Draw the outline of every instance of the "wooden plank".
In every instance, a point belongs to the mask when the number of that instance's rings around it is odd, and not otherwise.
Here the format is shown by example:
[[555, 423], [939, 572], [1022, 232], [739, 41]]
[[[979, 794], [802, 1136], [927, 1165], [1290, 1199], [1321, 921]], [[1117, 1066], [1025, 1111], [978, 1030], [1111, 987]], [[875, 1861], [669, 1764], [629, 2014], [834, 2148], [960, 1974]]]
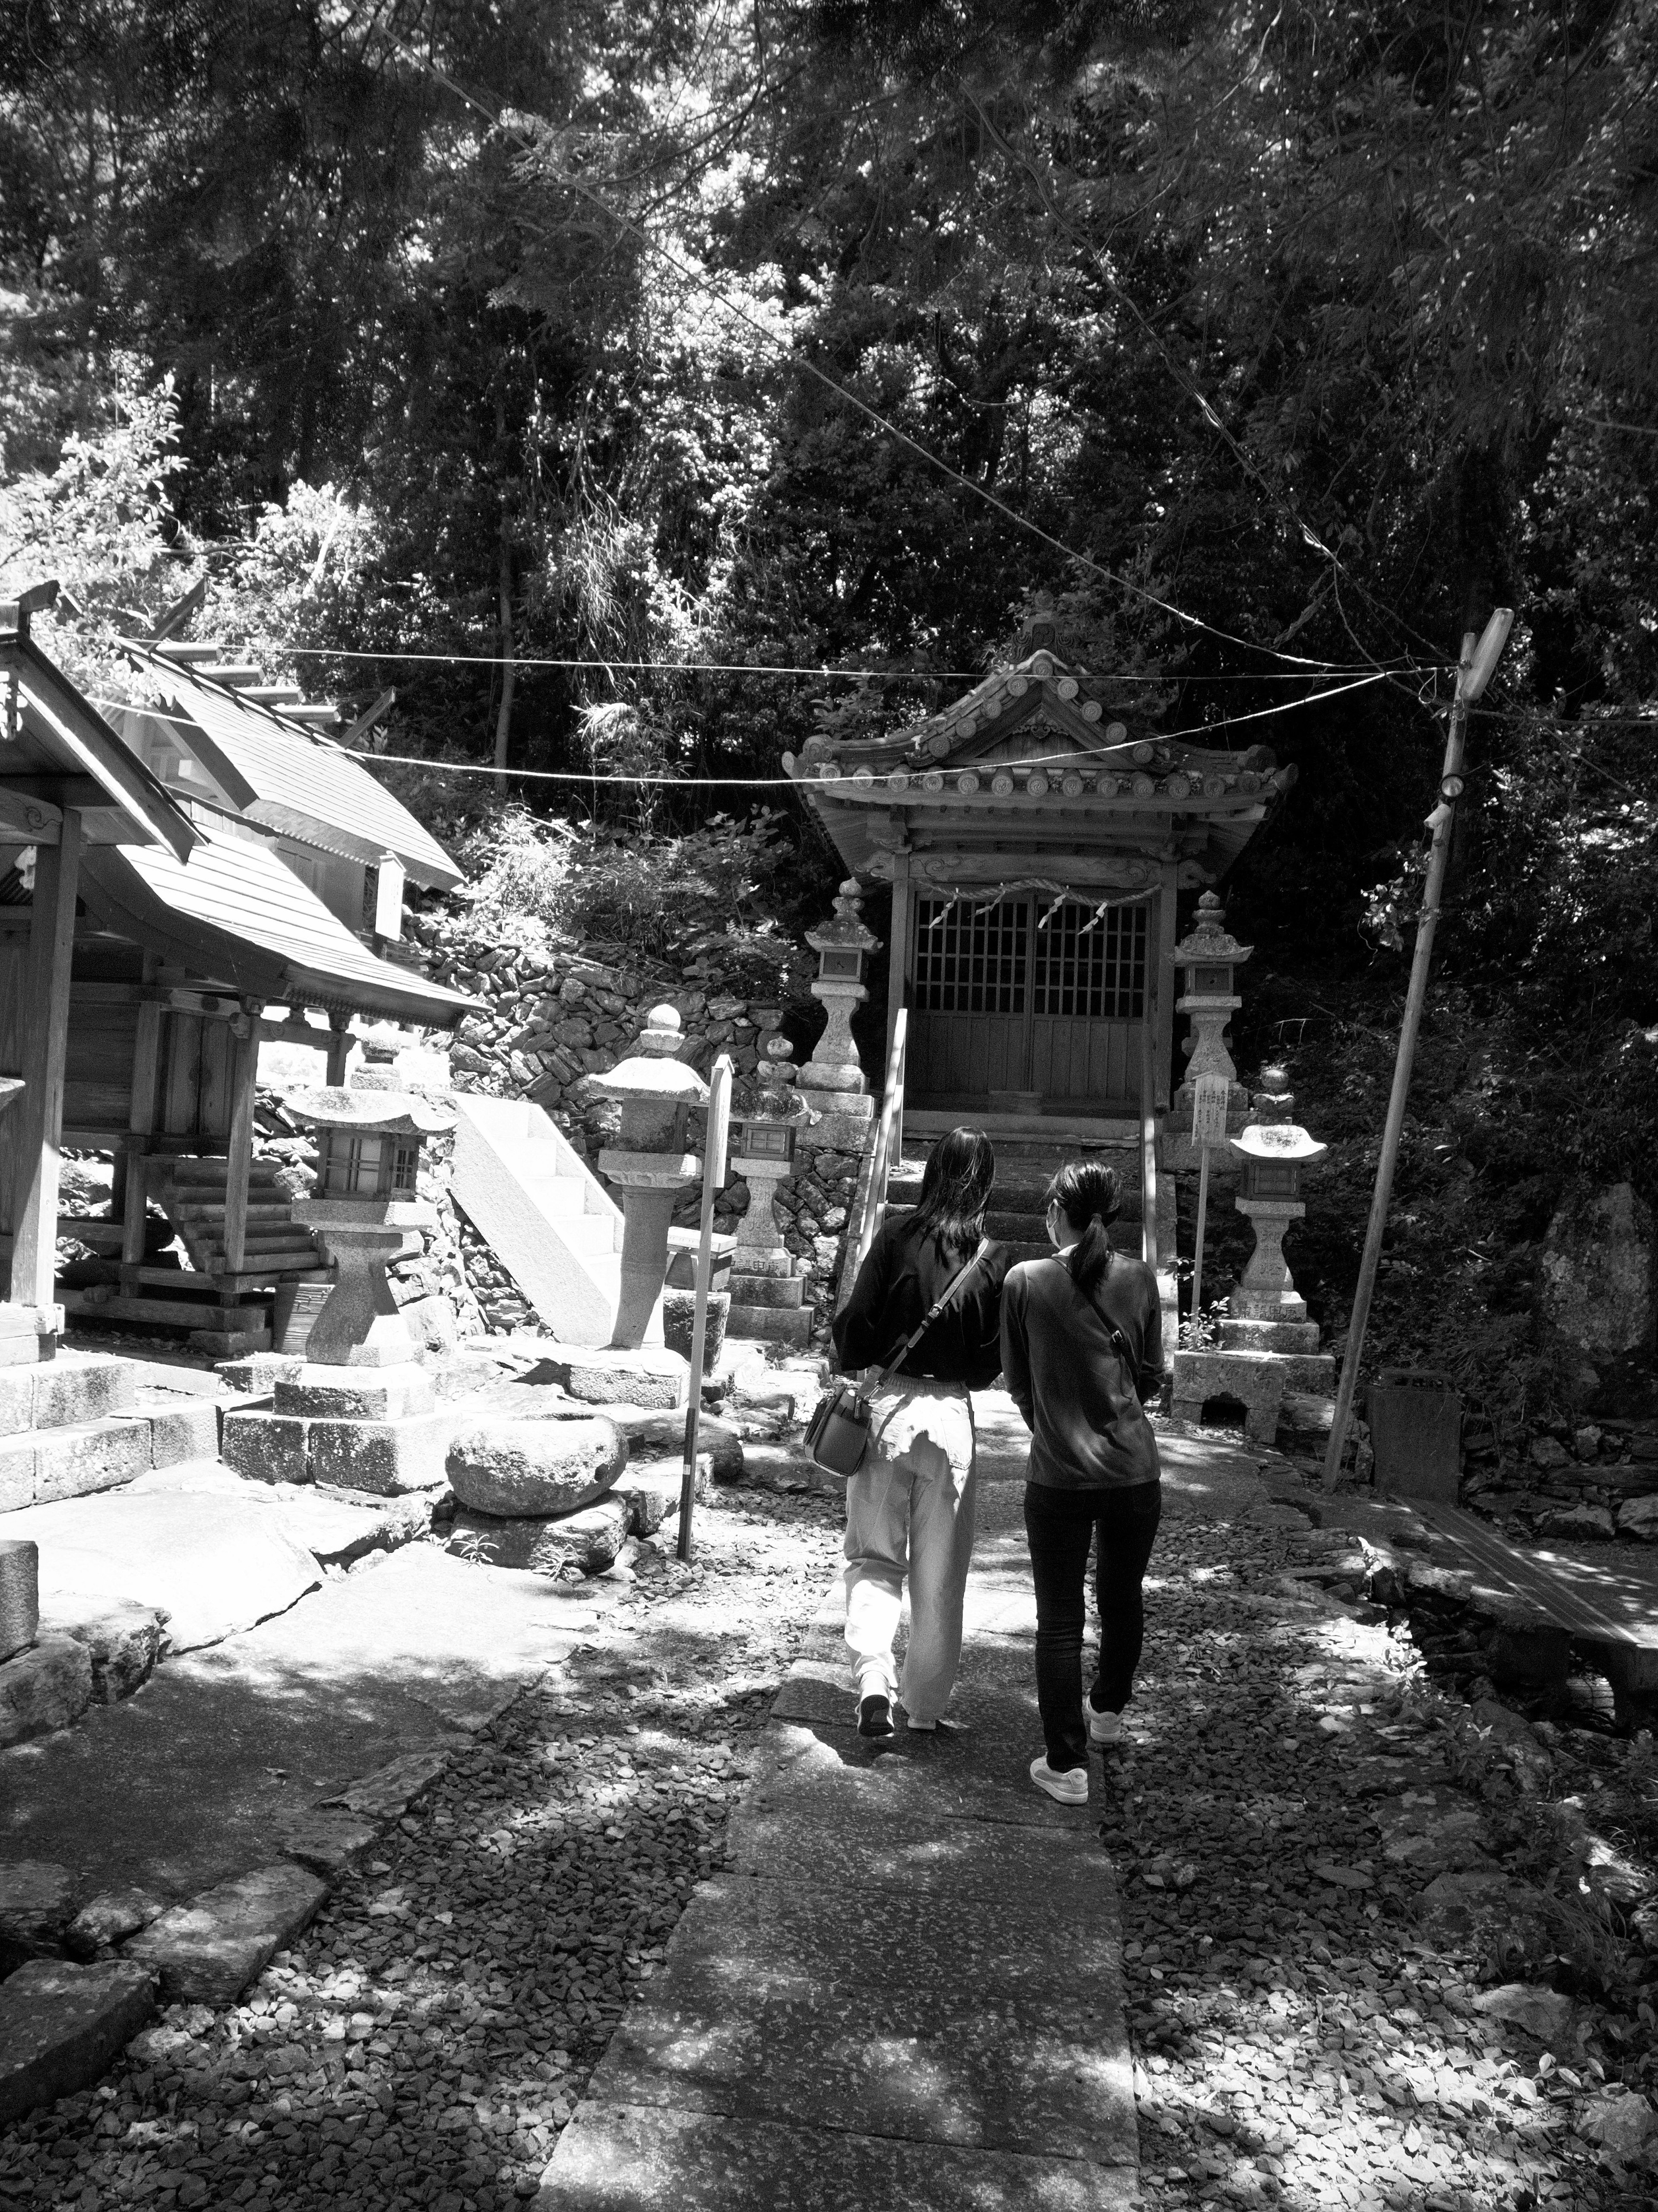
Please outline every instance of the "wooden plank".
[[1448, 1538], [1479, 1567], [1507, 1588], [1541, 1606], [1558, 1626], [1584, 1640], [1625, 1644], [1641, 1650], [1658, 1650], [1658, 1576], [1641, 1560], [1645, 1573], [1576, 1561], [1566, 1554], [1543, 1548], [1523, 1552], [1467, 1510], [1412, 1497], [1404, 1501], [1418, 1517]]
[[[137, 1139], [147, 1138], [154, 1129], [156, 1116], [162, 1009], [155, 1000], [145, 1000], [137, 1011], [128, 1106], [129, 1131]], [[136, 1151], [124, 1156], [127, 1170], [124, 1210], [123, 1263], [133, 1267], [142, 1260], [149, 1199], [149, 1172], [146, 1159]]]
[[193, 1134], [197, 1131], [199, 1103], [201, 1018], [174, 1012], [169, 1017], [165, 1035], [165, 1062], [163, 1127], [169, 1134]]
[[245, 1034], [233, 1038], [228, 1152], [225, 1187], [225, 1216], [222, 1234], [225, 1273], [235, 1274], [242, 1268], [246, 1255], [250, 1175], [252, 1167], [258, 1039], [257, 1024], [250, 1019]]
[[228, 1027], [222, 1022], [203, 1022], [199, 1045], [201, 1075], [197, 1127], [203, 1133], [229, 1136], [233, 1115], [233, 1041]]
[[71, 963], [82, 835], [81, 814], [71, 807], [64, 812], [58, 845], [37, 848], [35, 884], [25, 988], [23, 1075], [27, 1088], [10, 1112], [19, 1123], [14, 1192], [11, 1297], [19, 1303], [46, 1308], [54, 1302], [55, 1252]]
[[59, 1301], [69, 1311], [94, 1313], [111, 1319], [155, 1322], [174, 1326], [233, 1330], [262, 1328], [268, 1325], [268, 1304], [222, 1305], [207, 1299], [193, 1302], [122, 1296], [100, 1300], [89, 1291], [64, 1289]]
[[895, 855], [889, 950], [889, 968], [884, 1066], [890, 1062], [899, 1011], [905, 1004], [912, 954], [914, 891], [911, 885], [909, 854], [902, 853]]

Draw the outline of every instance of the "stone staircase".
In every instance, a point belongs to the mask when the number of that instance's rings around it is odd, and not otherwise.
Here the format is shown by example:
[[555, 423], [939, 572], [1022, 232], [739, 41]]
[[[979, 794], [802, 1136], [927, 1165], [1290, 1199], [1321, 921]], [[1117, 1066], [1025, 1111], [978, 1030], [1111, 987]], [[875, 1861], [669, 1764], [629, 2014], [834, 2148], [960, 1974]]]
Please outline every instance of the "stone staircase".
[[[1142, 1199], [1139, 1130], [1133, 1123], [1088, 1122], [1075, 1127], [1054, 1119], [1009, 1118], [989, 1130], [997, 1156], [996, 1180], [986, 1225], [989, 1237], [1009, 1246], [1015, 1261], [1040, 1257], [1052, 1250], [1044, 1228], [1047, 1185], [1061, 1164], [1072, 1158], [1102, 1158], [1117, 1170], [1122, 1188], [1123, 1208], [1111, 1234], [1114, 1247], [1138, 1258], [1141, 1250]], [[934, 1143], [956, 1122], [951, 1116], [914, 1112], [905, 1118], [903, 1161], [888, 1178], [888, 1218], [902, 1217], [917, 1202], [926, 1159]], [[1159, 1211], [1160, 1243], [1170, 1254], [1163, 1264], [1172, 1265], [1172, 1190], [1165, 1190]]]
[[620, 1295], [621, 1211], [549, 1116], [530, 1101], [458, 1092], [452, 1191], [455, 1200], [553, 1334], [564, 1343], [592, 1346], [608, 1343], [615, 1326]]
[[218, 1411], [212, 1399], [145, 1386], [133, 1361], [114, 1357], [64, 1349], [52, 1360], [0, 1369], [0, 1538], [7, 1534], [9, 1513], [121, 1486], [155, 1468], [218, 1455]]

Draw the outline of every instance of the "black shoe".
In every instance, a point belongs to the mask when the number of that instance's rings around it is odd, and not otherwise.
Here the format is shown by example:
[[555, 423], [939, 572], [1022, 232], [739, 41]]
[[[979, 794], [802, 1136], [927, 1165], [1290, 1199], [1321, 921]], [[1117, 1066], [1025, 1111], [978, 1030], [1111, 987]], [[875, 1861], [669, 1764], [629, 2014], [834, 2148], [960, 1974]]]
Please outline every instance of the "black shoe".
[[859, 1705], [858, 1732], [861, 1737], [873, 1739], [891, 1738], [895, 1733], [890, 1698], [884, 1694], [875, 1693], [864, 1697]]

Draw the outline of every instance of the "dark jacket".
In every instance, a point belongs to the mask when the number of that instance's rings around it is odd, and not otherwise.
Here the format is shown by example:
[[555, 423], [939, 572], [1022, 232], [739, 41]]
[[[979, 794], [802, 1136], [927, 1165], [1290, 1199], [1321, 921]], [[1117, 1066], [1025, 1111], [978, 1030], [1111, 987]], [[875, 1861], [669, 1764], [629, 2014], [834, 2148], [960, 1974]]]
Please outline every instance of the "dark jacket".
[[[1033, 1436], [1028, 1478], [1031, 1482], [1066, 1489], [1125, 1489], [1160, 1480], [1156, 1442], [1141, 1403], [1161, 1390], [1163, 1371], [1160, 1301], [1154, 1271], [1145, 1263], [1116, 1255], [1090, 1300], [1077, 1290], [1067, 1267], [1056, 1256], [1019, 1263], [1006, 1276], [1002, 1313], [1002, 1359], [1006, 1384]], [[1114, 1323], [1129, 1347], [1126, 1360], [1114, 1346], [1110, 1333]]]
[[[934, 1237], [917, 1232], [912, 1216], [883, 1224], [860, 1269], [850, 1298], [833, 1322], [833, 1341], [842, 1368], [849, 1371], [884, 1364], [896, 1351], [958, 1271], [960, 1261], [941, 1258]], [[925, 1376], [985, 1389], [993, 1382], [1002, 1364], [999, 1317], [1001, 1287], [1010, 1263], [1005, 1247], [991, 1243], [971, 1276], [901, 1367], [900, 1376]]]

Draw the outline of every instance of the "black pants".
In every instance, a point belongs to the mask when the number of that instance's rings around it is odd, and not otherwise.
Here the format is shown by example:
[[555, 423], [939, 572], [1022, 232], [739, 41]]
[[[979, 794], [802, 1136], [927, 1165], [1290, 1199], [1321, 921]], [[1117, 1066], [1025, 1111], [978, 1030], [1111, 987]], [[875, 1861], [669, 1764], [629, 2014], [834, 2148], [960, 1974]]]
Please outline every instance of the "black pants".
[[1097, 1530], [1096, 1600], [1101, 1623], [1101, 1649], [1090, 1700], [1096, 1711], [1121, 1711], [1128, 1700], [1144, 1639], [1142, 1581], [1161, 1516], [1161, 1485], [1155, 1482], [1125, 1489], [1068, 1490], [1029, 1482], [1024, 1493], [1024, 1513], [1038, 1607], [1035, 1646], [1038, 1700], [1050, 1768], [1058, 1772], [1085, 1765], [1087, 1752], [1079, 1666], [1085, 1623], [1084, 1583], [1090, 1541]]

